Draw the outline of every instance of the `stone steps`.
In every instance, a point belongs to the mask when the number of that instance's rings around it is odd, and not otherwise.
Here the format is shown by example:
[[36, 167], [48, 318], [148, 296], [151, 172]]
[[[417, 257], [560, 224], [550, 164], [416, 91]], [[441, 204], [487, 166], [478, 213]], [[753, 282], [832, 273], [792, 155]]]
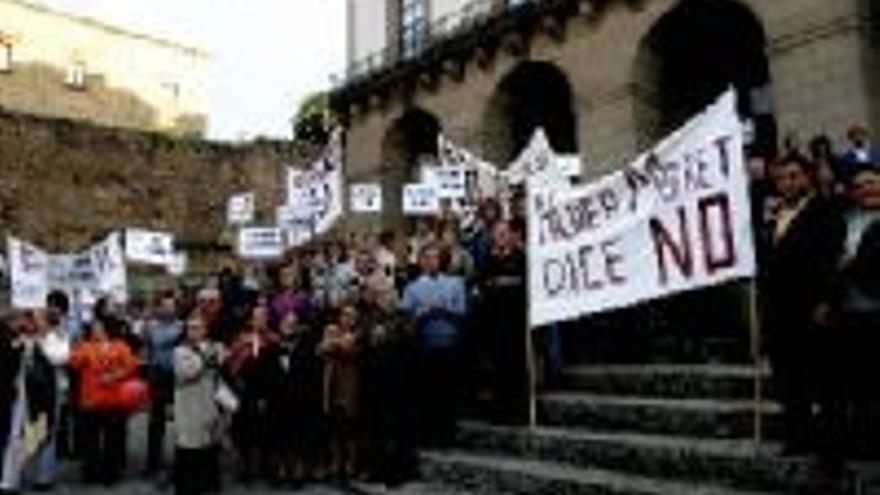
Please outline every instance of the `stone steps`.
[[[554, 392], [542, 395], [539, 399], [540, 424], [550, 426], [587, 428], [596, 431], [637, 431], [650, 434], [664, 434], [693, 437], [714, 438], [753, 438], [756, 402], [749, 400], [684, 399], [601, 395], [576, 392]], [[772, 436], [778, 428], [779, 406], [773, 403], [763, 402], [760, 406], [763, 424], [767, 433]]]
[[769, 369], [757, 370], [755, 366], [740, 365], [591, 365], [571, 367], [565, 370], [562, 377], [562, 384], [566, 390], [584, 392], [599, 395], [629, 396], [673, 398], [749, 399], [754, 397], [756, 376], [761, 375], [765, 396], [770, 396], [771, 389]]
[[[428, 483], [420, 481], [415, 481], [395, 487], [390, 487], [380, 484], [361, 482], [352, 482], [347, 487], [347, 492], [357, 495], [478, 495], [483, 492], [461, 490], [448, 486], [435, 483]], [[504, 495], [499, 492], [494, 495]]]
[[493, 455], [484, 455], [454, 451], [422, 453], [421, 460], [423, 475], [428, 478], [483, 494], [544, 495], [766, 495], [788, 493], [784, 492], [751, 492], [728, 489], [717, 485], [669, 481], [595, 468], [580, 468], [557, 463]]
[[812, 486], [817, 476], [816, 465], [807, 459], [779, 457], [780, 445], [764, 444], [757, 448], [752, 440], [711, 440], [632, 433], [600, 433], [576, 429], [511, 427], [494, 426], [478, 422], [462, 422], [459, 427], [456, 443], [461, 449], [487, 455], [500, 452], [513, 457], [551, 462], [585, 468], [592, 467], [643, 476], [700, 483], [713, 483], [730, 488], [789, 492], [794, 492]]
[[[566, 370], [561, 390], [542, 394], [538, 397], [539, 428], [495, 426], [479, 422], [461, 422], [458, 430], [454, 450], [423, 452], [422, 471], [426, 481], [475, 493], [645, 495], [730, 495], [761, 494], [836, 495], [849, 494], [862, 480], [858, 473], [846, 471], [828, 473], [815, 459], [782, 457], [780, 445], [765, 441], [757, 447], [753, 441], [756, 409], [759, 413], [766, 438], [773, 438], [781, 419], [779, 404], [766, 400], [758, 402], [752, 398], [756, 369], [749, 366], [701, 366], [653, 365], [645, 366], [600, 366], [576, 367]], [[767, 382], [770, 372], [762, 369], [760, 378]]]

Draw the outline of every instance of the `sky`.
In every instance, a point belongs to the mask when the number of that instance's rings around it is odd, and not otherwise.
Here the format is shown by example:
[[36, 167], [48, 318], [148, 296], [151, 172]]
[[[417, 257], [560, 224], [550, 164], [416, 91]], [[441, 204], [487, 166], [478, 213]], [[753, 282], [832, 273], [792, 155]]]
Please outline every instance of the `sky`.
[[216, 139], [247, 139], [259, 136], [274, 137], [291, 137], [290, 119], [301, 101], [312, 92], [328, 88], [330, 75], [343, 69], [345, 61], [345, 0], [41, 0], [48, 6], [71, 13], [82, 14], [131, 29], [168, 38], [205, 49], [212, 54], [212, 68], [209, 82], [209, 137]]

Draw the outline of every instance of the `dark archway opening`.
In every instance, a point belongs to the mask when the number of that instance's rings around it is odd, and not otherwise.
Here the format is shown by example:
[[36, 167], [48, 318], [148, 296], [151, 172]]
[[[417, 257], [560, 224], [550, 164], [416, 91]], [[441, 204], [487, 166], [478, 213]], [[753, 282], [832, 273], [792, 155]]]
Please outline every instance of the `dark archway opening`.
[[500, 82], [491, 99], [484, 120], [488, 157], [504, 167], [517, 157], [528, 144], [536, 129], [543, 127], [554, 150], [561, 154], [572, 154], [578, 151], [576, 116], [573, 107], [573, 91], [566, 75], [555, 65], [547, 62], [527, 61], [519, 64]]
[[382, 146], [382, 178], [384, 210], [384, 223], [390, 227], [398, 227], [404, 223], [402, 208], [402, 189], [405, 184], [418, 181], [421, 166], [435, 160], [437, 155], [438, 137], [441, 131], [441, 125], [438, 117], [420, 108], [414, 107], [407, 110], [391, 124], [385, 134]]
[[752, 134], [751, 148], [754, 152], [772, 156], [776, 151], [778, 132], [773, 114], [770, 87], [771, 81], [767, 56], [765, 35], [761, 22], [747, 7], [733, 0], [684, 0], [660, 19], [643, 41], [639, 61], [641, 73], [639, 83], [647, 85], [654, 95], [654, 118], [648, 119], [650, 126], [642, 130], [644, 138], [651, 140], [658, 138], [679, 126], [710, 103], [731, 85], [737, 90], [741, 117], [751, 124]]

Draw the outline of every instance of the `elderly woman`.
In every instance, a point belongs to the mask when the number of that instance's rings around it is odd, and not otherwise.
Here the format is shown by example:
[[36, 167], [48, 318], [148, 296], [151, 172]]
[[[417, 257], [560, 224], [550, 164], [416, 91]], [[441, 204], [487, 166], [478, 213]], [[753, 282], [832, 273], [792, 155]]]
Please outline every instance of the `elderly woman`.
[[219, 376], [219, 367], [225, 354], [222, 345], [209, 340], [207, 326], [202, 318], [192, 318], [187, 324], [185, 341], [174, 350], [173, 363], [175, 377], [174, 406], [176, 449], [175, 482], [175, 494], [190, 495], [218, 492], [220, 486], [218, 458], [218, 447], [222, 432], [222, 416], [215, 398]]
[[356, 308], [348, 303], [340, 308], [337, 321], [327, 326], [317, 352], [324, 360], [324, 409], [331, 422], [331, 444], [333, 471], [341, 481], [350, 478], [356, 474], [361, 437], [360, 424], [360, 384], [361, 380], [360, 359], [362, 348], [362, 332]]

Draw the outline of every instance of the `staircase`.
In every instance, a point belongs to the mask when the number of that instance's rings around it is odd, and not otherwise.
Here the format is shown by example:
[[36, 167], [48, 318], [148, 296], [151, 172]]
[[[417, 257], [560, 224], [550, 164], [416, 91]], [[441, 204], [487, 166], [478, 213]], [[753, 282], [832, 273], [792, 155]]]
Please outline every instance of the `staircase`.
[[[752, 439], [756, 407], [771, 438], [779, 424], [779, 407], [768, 400], [757, 405], [753, 399], [757, 369], [746, 366], [595, 366], [570, 368], [565, 374], [562, 389], [539, 397], [539, 428], [498, 426], [476, 421], [461, 422], [454, 449], [421, 453], [423, 481], [429, 484], [405, 493], [668, 495], [739, 495], [802, 494], [831, 495], [856, 492], [845, 487], [854, 482], [839, 474], [828, 475], [812, 459], [781, 457], [781, 446], [771, 441], [757, 445]], [[760, 380], [767, 382], [767, 372], [760, 372]]]

